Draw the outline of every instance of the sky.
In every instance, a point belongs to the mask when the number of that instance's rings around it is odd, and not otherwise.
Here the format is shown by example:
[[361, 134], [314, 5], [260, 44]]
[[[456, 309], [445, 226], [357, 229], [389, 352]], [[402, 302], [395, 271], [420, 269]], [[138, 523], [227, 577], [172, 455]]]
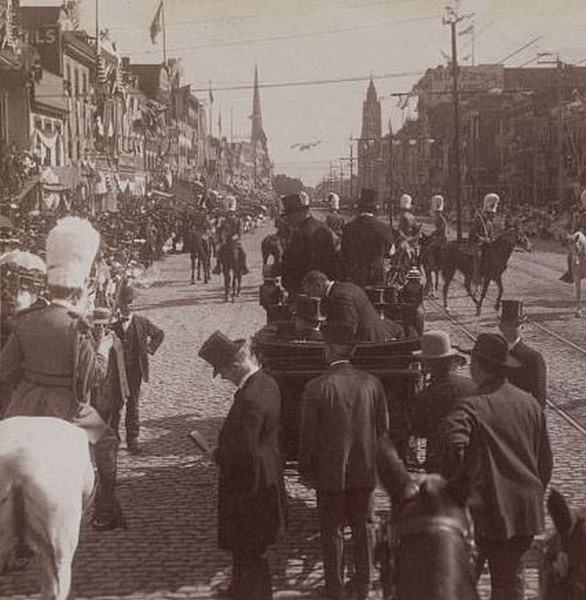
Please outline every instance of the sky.
[[[250, 138], [253, 71], [258, 64], [261, 93], [263, 122], [276, 172], [302, 178], [306, 185], [314, 185], [328, 174], [331, 161], [339, 169], [340, 159], [349, 157], [351, 136], [360, 136], [362, 106], [370, 75], [373, 79], [382, 104], [384, 131], [390, 121], [394, 130], [414, 114], [412, 107], [402, 108], [391, 93], [408, 92], [426, 69], [445, 63], [450, 50], [449, 28], [442, 23], [446, 5], [457, 2], [459, 15], [470, 15], [459, 24], [460, 31], [475, 23], [475, 64], [498, 63], [513, 53], [506, 66], [537, 65], [537, 53], [559, 53], [564, 61], [586, 64], [586, 0], [405, 0], [165, 0], [168, 57], [181, 57], [184, 83], [190, 83], [197, 97], [207, 102], [210, 80], [214, 98], [212, 119], [215, 135], [218, 131], [218, 117], [221, 113], [222, 134], [235, 139]], [[156, 63], [162, 61], [162, 43], [152, 44], [148, 28], [161, 0], [99, 0], [100, 29], [107, 29], [123, 55], [129, 55], [134, 63]], [[95, 0], [81, 0], [82, 28], [95, 32]], [[458, 48], [461, 64], [471, 64], [471, 35], [458, 35]], [[58, 0], [21, 0], [21, 5], [59, 5]], [[291, 145], [319, 141], [312, 150], [301, 151]], [[348, 175], [348, 161], [343, 165]]]

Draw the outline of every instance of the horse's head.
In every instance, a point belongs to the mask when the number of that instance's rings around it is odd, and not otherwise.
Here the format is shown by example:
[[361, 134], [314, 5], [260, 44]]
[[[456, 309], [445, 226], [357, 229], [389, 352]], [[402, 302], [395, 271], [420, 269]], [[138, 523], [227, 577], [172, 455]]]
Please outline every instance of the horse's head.
[[532, 251], [532, 246], [529, 238], [526, 233], [518, 222], [515, 222], [505, 230], [503, 236], [507, 238], [515, 248], [516, 247], [520, 248], [525, 251], [530, 252]]
[[556, 533], [547, 540], [545, 552], [543, 577], [544, 587], [543, 600], [553, 600], [559, 598], [563, 598], [567, 600], [576, 600], [586, 598], [586, 510], [576, 514], [572, 514], [564, 497], [554, 489], [551, 492], [547, 503], [549, 512], [556, 528]]

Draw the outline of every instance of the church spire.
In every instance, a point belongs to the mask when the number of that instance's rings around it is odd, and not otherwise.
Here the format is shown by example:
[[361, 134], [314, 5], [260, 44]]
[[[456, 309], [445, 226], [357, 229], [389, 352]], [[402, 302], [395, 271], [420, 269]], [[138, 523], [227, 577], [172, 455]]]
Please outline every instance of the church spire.
[[267, 138], [263, 128], [261, 106], [258, 79], [258, 69], [255, 64], [254, 79], [253, 108], [252, 115], [252, 121], [251, 142], [254, 144], [260, 141], [263, 146], [266, 145]]

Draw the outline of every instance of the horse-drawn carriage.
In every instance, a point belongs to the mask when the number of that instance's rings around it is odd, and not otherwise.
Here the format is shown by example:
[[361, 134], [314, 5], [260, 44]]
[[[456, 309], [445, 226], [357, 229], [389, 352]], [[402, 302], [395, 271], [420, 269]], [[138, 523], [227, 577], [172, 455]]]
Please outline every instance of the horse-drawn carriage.
[[[261, 288], [261, 303], [267, 312], [267, 323], [254, 337], [255, 348], [265, 367], [277, 381], [281, 392], [281, 440], [283, 456], [289, 461], [294, 461], [297, 455], [302, 395], [305, 384], [326, 371], [325, 346], [320, 329], [324, 319], [320, 312], [320, 299], [300, 296], [294, 306], [288, 304], [285, 296], [276, 287], [274, 295]], [[414, 273], [401, 288], [372, 286], [365, 289], [380, 315], [401, 324], [405, 333], [404, 337], [383, 342], [358, 342], [352, 363], [380, 378], [386, 391], [393, 440], [403, 457], [411, 459], [409, 434], [414, 396], [421, 383], [422, 376], [416, 351], [420, 345], [419, 339], [423, 329], [423, 290], [418, 273]]]

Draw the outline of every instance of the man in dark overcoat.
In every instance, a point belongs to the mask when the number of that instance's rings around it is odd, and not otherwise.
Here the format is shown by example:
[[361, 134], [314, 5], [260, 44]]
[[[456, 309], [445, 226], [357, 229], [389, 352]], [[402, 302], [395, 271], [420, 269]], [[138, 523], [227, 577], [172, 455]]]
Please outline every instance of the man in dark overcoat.
[[544, 527], [543, 497], [552, 472], [552, 458], [544, 412], [532, 396], [508, 382], [505, 376], [505, 368], [516, 363], [509, 354], [506, 340], [497, 334], [480, 334], [471, 353], [471, 376], [479, 388], [474, 396], [460, 400], [446, 418], [445, 438], [446, 456], [443, 473], [447, 478], [460, 478], [470, 483], [472, 492], [470, 506], [475, 526], [478, 551], [477, 572], [479, 576], [487, 560], [491, 578], [491, 600], [523, 600], [522, 556], [529, 548], [535, 535], [541, 533]]
[[[129, 389], [130, 393], [127, 400], [125, 421], [127, 448], [133, 455], [139, 453], [138, 439], [140, 430], [139, 413], [139, 399], [142, 382], [149, 383], [149, 355], [155, 355], [164, 338], [164, 332], [147, 318], [133, 313], [131, 306], [134, 300], [134, 291], [132, 287], [126, 285], [120, 292], [120, 319], [112, 325], [112, 329], [122, 343], [124, 351], [124, 358]], [[114, 426], [117, 430], [120, 423], [116, 422]]]
[[219, 547], [231, 552], [233, 557], [232, 581], [228, 593], [234, 600], [266, 600], [272, 598], [271, 581], [266, 552], [284, 528], [285, 520], [285, 495], [278, 441], [280, 410], [280, 393], [276, 381], [262, 370], [245, 340], [233, 341], [217, 330], [201, 347], [199, 355], [214, 367], [214, 376], [219, 374], [237, 387], [233, 403], [222, 428], [214, 455], [220, 470], [219, 483]]
[[402, 338], [405, 334], [401, 326], [388, 319], [381, 319], [378, 313], [364, 290], [351, 282], [339, 282], [328, 279], [326, 275], [318, 271], [311, 271], [304, 277], [302, 288], [304, 293], [310, 296], [321, 298], [323, 311], [328, 320], [343, 323], [352, 331], [356, 341], [381, 342]]
[[363, 189], [360, 196], [358, 204], [359, 215], [344, 226], [341, 245], [341, 249], [346, 279], [361, 287], [380, 284], [384, 282], [384, 259], [393, 243], [393, 233], [390, 226], [378, 220], [375, 215], [377, 209], [376, 194], [375, 190]]
[[283, 217], [287, 225], [292, 232], [291, 237], [283, 255], [282, 272], [283, 284], [292, 297], [301, 291], [302, 278], [311, 270], [319, 270], [331, 277], [335, 275], [336, 265], [336, 255], [334, 243], [331, 233], [324, 223], [316, 219], [310, 214], [309, 206], [299, 194], [292, 194], [282, 198], [284, 212]]
[[376, 451], [379, 440], [388, 432], [388, 414], [385, 394], [381, 381], [374, 376], [353, 366], [350, 361], [355, 343], [352, 329], [341, 323], [329, 322], [324, 332], [328, 370], [322, 375], [308, 382], [304, 390], [301, 415], [299, 461], [299, 472], [317, 491], [317, 497], [327, 599], [339, 600], [344, 596], [343, 566], [343, 527], [348, 522], [351, 528], [354, 550], [355, 576], [352, 584], [355, 600], [366, 600], [370, 588], [374, 547], [373, 494], [376, 483]]
[[502, 310], [499, 322], [499, 328], [509, 347], [509, 352], [520, 364], [518, 368], [508, 368], [506, 374], [509, 382], [529, 393], [538, 401], [541, 406], [545, 407], [547, 395], [547, 367], [542, 354], [537, 350], [526, 343], [521, 336], [521, 330], [525, 317], [523, 310], [523, 302], [515, 300], [502, 300]]

